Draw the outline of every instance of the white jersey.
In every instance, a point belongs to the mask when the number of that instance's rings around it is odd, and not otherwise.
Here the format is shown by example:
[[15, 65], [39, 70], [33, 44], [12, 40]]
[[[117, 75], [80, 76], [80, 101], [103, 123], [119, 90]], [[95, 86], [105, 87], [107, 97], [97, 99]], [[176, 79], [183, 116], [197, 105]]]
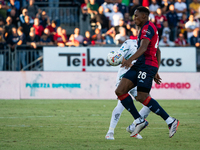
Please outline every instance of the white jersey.
[[[130, 58], [137, 50], [137, 40], [133, 40], [130, 39], [126, 40], [118, 50], [115, 50], [121, 53], [122, 55], [126, 60]], [[125, 69], [125, 67], [122, 68], [121, 66], [120, 69], [119, 68], [116, 80], [116, 85], [117, 87], [119, 83], [123, 76], [129, 69]], [[131, 63], [133, 64], [137, 61], [135, 60]]]

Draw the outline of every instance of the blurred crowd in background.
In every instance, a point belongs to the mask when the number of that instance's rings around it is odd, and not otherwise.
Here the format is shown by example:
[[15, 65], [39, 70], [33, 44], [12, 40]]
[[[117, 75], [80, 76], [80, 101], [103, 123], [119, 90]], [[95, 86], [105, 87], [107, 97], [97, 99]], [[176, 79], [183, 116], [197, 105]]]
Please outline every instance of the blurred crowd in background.
[[[4, 49], [5, 46], [9, 46], [13, 50], [15, 46], [24, 44], [29, 45], [33, 48], [37, 48], [38, 45], [55, 45], [63, 47], [66, 46], [84, 46], [107, 45], [117, 45], [121, 44], [128, 39], [137, 39], [138, 31], [134, 21], [134, 12], [138, 6], [143, 6], [148, 7], [150, 11], [149, 20], [154, 23], [158, 30], [160, 40], [159, 45], [162, 46], [193, 46], [200, 47], [200, 0], [122, 0], [76, 0], [79, 4], [80, 12], [79, 21], [88, 22], [90, 27], [85, 31], [85, 34], [80, 34], [80, 27], [74, 27], [74, 34], [67, 34], [67, 27], [62, 27], [57, 19], [49, 17], [46, 11], [41, 9], [48, 4], [42, 2], [50, 2], [55, 0], [40, 0], [36, 1], [32, 0], [0, 0], [0, 49]], [[56, 0], [54, 7], [66, 6], [58, 3], [62, 1]], [[74, 1], [73, 0], [67, 2], [72, 3], [68, 7], [73, 7]], [[72, 13], [67, 15], [73, 15]]]

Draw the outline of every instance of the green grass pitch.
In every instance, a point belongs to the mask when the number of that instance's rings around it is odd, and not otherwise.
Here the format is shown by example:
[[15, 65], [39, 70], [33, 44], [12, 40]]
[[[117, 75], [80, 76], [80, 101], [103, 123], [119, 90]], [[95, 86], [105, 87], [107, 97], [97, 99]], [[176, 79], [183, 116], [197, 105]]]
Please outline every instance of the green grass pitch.
[[[129, 113], [125, 109], [115, 130], [115, 140], [105, 140], [105, 136], [109, 126], [111, 114], [113, 109], [117, 105], [117, 100], [38, 100], [0, 100], [0, 150], [61, 150], [134, 150], [196, 150], [200, 149], [200, 101], [196, 100], [159, 100], [160, 105], [172, 116], [180, 120], [180, 124], [177, 133], [171, 138], [168, 137], [168, 128], [165, 122], [158, 116], [152, 113], [148, 116], [149, 126], [141, 132], [143, 139], [141, 140], [129, 137], [130, 134], [126, 132], [126, 127], [132, 123], [133, 119]], [[138, 102], [134, 102], [139, 110], [142, 106]]]

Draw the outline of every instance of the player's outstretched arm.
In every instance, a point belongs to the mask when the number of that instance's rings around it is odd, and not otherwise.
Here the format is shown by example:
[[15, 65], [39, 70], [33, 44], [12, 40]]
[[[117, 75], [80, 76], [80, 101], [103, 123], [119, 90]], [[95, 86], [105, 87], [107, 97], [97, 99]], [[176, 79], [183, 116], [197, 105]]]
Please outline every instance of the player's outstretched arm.
[[122, 63], [122, 67], [125, 67], [127, 70], [130, 66], [131, 68], [131, 63], [132, 61], [137, 59], [138, 58], [146, 51], [148, 46], [150, 42], [148, 39], [142, 39], [141, 42], [140, 46], [134, 55], [133, 55], [127, 60]]

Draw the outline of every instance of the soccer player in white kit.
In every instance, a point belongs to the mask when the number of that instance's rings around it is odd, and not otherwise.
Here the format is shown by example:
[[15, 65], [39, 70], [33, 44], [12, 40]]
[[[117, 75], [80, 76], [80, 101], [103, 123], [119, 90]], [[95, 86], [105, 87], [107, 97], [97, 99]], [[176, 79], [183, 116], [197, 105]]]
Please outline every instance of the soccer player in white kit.
[[[114, 140], [114, 130], [124, 109], [125, 109], [123, 105], [122, 105], [120, 100], [119, 99], [117, 105], [114, 109], [112, 113], [109, 129], [105, 137], [105, 139], [112, 140]], [[132, 56], [137, 50], [137, 41], [135, 40], [127, 39], [117, 51], [121, 53], [124, 59], [126, 60]], [[116, 80], [116, 86], [118, 86], [123, 76], [129, 69], [125, 69], [125, 67], [121, 68], [121, 66], [118, 72]], [[149, 114], [150, 113], [150, 109], [147, 107], [143, 105], [143, 107], [140, 111], [139, 113], [142, 117], [146, 118]], [[137, 86], [129, 91], [129, 95], [130, 93], [136, 100], [137, 92]], [[130, 133], [131, 133], [134, 131], [135, 127], [134, 121], [133, 124], [129, 126], [128, 126], [126, 130]], [[137, 134], [133, 137], [140, 139], [142, 139], [142, 136], [138, 134]], [[133, 61], [132, 64], [135, 65], [133, 64], [137, 61]]]

